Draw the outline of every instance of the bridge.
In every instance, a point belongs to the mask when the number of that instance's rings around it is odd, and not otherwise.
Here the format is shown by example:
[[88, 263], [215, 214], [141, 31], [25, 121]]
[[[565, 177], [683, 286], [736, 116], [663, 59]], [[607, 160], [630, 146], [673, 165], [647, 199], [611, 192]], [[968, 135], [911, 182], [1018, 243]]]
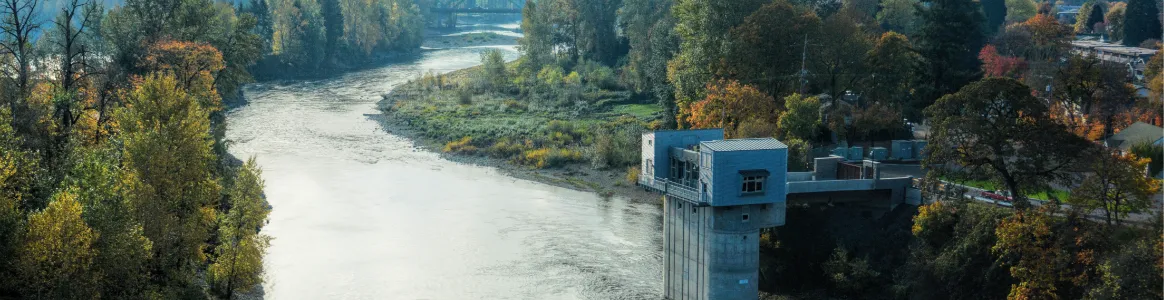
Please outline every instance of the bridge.
[[456, 26], [456, 18], [458, 14], [521, 14], [524, 7], [525, 0], [436, 0], [429, 11], [437, 16], [433, 26], [440, 28], [452, 28]]

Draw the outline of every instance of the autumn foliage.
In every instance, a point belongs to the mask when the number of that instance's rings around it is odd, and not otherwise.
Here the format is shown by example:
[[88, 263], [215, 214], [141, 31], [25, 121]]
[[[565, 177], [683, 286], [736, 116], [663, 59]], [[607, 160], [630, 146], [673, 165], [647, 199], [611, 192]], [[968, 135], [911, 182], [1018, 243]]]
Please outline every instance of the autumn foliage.
[[994, 45], [986, 45], [979, 53], [979, 58], [982, 62], [982, 70], [987, 77], [1002, 77], [1021, 78], [1027, 66], [1026, 62], [1023, 58], [1000, 55]]
[[773, 123], [779, 114], [780, 109], [773, 97], [762, 92], [750, 85], [743, 85], [734, 80], [720, 80], [707, 86], [707, 95], [704, 99], [682, 106], [678, 117], [680, 122], [686, 124], [691, 128], [710, 128], [723, 127], [728, 135], [733, 135], [740, 124], [754, 120], [766, 120]]

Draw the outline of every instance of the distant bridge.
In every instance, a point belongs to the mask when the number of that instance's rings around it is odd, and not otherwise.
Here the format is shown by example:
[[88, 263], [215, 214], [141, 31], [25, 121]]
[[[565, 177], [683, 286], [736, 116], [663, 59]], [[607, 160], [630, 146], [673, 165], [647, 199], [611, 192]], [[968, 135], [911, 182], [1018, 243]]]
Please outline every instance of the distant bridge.
[[525, 0], [437, 0], [429, 10], [438, 16], [433, 26], [437, 27], [451, 28], [455, 27], [457, 14], [521, 14], [525, 4]]

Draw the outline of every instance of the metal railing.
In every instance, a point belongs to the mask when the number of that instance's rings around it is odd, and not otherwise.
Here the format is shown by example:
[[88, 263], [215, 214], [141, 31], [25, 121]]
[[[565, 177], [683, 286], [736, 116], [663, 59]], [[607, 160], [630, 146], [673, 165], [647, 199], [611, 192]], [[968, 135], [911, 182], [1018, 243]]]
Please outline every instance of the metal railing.
[[700, 201], [698, 192], [695, 188], [671, 181], [665, 178], [649, 178], [641, 178], [639, 182], [642, 186], [661, 192], [669, 196], [675, 197], [685, 201], [693, 203], [700, 206], [706, 206], [710, 204]]

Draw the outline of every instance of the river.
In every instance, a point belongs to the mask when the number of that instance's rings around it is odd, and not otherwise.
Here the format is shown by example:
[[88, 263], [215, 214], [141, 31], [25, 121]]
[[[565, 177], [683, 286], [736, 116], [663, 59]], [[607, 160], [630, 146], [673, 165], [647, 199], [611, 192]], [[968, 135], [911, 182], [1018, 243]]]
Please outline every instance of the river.
[[[425, 71], [445, 72], [477, 65], [483, 48], [427, 50], [417, 57], [382, 67], [351, 73], [325, 80], [251, 84], [244, 91], [249, 104], [229, 111], [227, 136], [232, 154], [242, 158], [256, 156], [263, 170], [268, 200], [273, 207], [265, 233], [274, 237], [265, 260], [266, 271], [265, 296], [270, 299], [661, 299], [662, 276], [661, 217], [658, 206], [618, 197], [611, 198], [509, 177], [492, 168], [455, 163], [414, 147], [409, 140], [387, 133], [377, 120], [380, 113], [375, 107], [380, 95]], [[511, 46], [502, 46], [509, 60], [518, 56]]]

